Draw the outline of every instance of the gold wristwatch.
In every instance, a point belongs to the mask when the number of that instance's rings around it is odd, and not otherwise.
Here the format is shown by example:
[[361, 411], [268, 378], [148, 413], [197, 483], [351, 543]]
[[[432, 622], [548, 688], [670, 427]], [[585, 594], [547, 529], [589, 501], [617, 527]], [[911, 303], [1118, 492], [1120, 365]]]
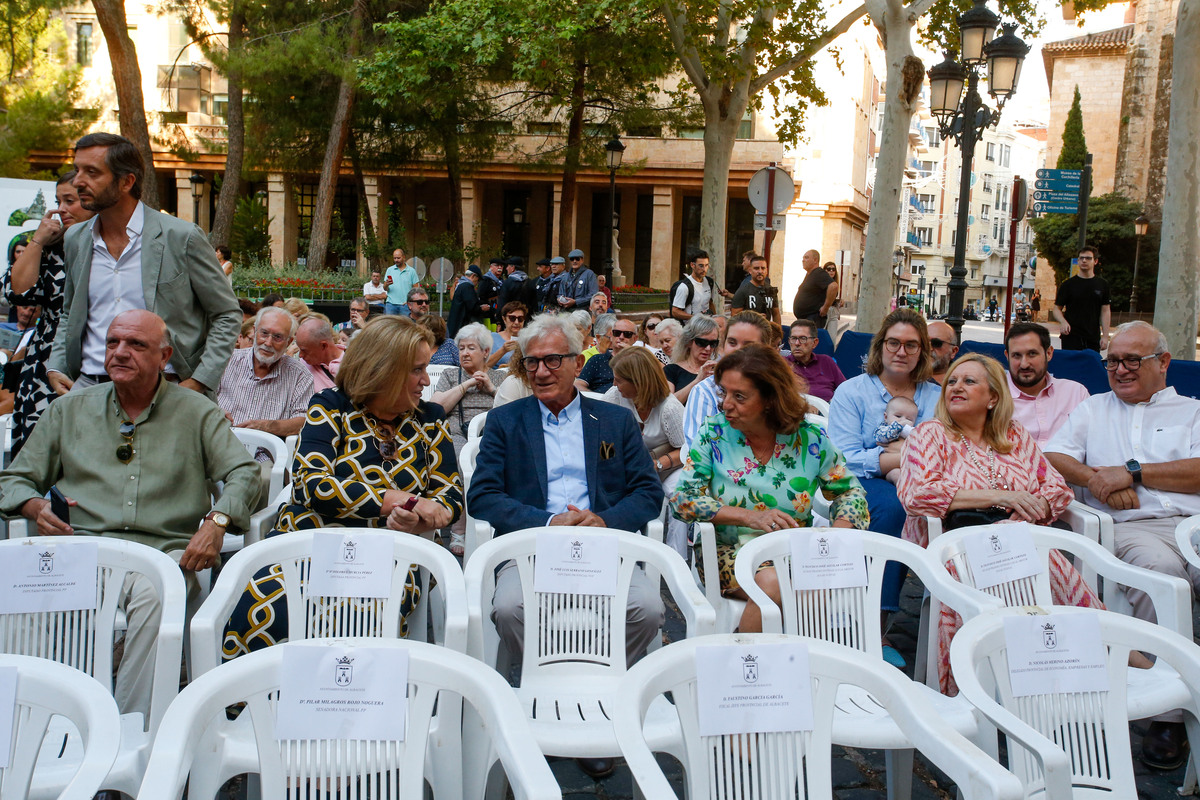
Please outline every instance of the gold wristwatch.
[[215, 511], [211, 511], [203, 517], [206, 521], [210, 520], [220, 527], [227, 529], [231, 521], [229, 516], [221, 512]]

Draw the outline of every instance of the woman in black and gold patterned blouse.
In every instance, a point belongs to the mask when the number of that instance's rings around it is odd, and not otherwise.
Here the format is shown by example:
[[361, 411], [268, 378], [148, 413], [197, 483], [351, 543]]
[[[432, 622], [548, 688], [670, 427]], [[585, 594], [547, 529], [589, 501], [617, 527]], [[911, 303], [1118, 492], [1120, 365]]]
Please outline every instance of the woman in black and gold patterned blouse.
[[[383, 316], [371, 320], [349, 344], [337, 376], [337, 387], [317, 393], [311, 400], [293, 464], [293, 487], [290, 502], [282, 508], [271, 536], [324, 527], [376, 527], [418, 534], [447, 526], [461, 515], [463, 507], [462, 483], [442, 407], [421, 400], [422, 389], [430, 383], [427, 371], [434, 338], [429, 330], [402, 316]], [[278, 569], [268, 569], [255, 576], [234, 613], [225, 633], [224, 654], [227, 659], [286, 639], [286, 615], [272, 612], [270, 605], [280, 594]], [[411, 609], [419, 598], [414, 574], [409, 574], [404, 609]]]

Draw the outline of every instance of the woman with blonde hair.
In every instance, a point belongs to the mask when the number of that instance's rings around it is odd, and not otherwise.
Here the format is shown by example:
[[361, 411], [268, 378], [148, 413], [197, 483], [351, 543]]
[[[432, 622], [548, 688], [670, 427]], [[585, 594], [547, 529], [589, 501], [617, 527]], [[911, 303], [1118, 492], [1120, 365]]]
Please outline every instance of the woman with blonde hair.
[[[290, 500], [282, 507], [271, 536], [326, 527], [370, 527], [417, 535], [446, 527], [461, 515], [463, 508], [462, 482], [442, 407], [421, 400], [434, 338], [429, 330], [402, 316], [383, 316], [370, 321], [348, 344], [334, 387], [312, 396], [293, 463], [293, 482]], [[278, 569], [265, 569], [254, 577], [225, 631], [223, 654], [226, 659], [287, 639], [286, 615], [269, 607], [284, 598]], [[414, 569], [405, 583], [402, 614], [407, 615], [420, 598]], [[402, 636], [408, 628], [402, 620]]]
[[[1012, 419], [1013, 405], [1004, 369], [995, 359], [974, 352], [959, 358], [949, 366], [933, 419], [919, 424], [909, 436], [903, 450], [897, 494], [908, 515], [903, 538], [922, 546], [929, 545], [925, 516], [941, 518], [945, 529], [1002, 522], [1025, 522], [1047, 526], [1056, 520], [1074, 498], [1070, 489], [1020, 423]], [[1103, 608], [1097, 596], [1067, 560], [1055, 550], [1049, 561], [1051, 587], [1056, 604]], [[939, 628], [939, 685], [944, 694], [957, 694], [957, 688], [949, 671], [949, 645], [962, 620], [944, 605]]]

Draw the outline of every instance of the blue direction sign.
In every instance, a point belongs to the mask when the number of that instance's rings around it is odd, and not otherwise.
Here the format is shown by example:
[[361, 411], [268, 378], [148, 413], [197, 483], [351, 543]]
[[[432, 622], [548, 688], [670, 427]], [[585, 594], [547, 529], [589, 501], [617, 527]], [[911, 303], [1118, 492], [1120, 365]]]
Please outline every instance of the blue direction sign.
[[1081, 185], [1079, 181], [1042, 179], [1034, 180], [1034, 188], [1039, 190], [1068, 191], [1078, 193]]
[[1036, 172], [1034, 199], [1034, 210], [1038, 213], [1078, 213], [1082, 179], [1082, 170], [1039, 169]]
[[1078, 213], [1078, 200], [1070, 203], [1038, 202], [1034, 202], [1034, 211], [1038, 213]]
[[1082, 179], [1082, 170], [1042, 169], [1036, 170], [1036, 179], [1045, 179], [1065, 181], [1072, 181], [1076, 183], [1080, 183]]

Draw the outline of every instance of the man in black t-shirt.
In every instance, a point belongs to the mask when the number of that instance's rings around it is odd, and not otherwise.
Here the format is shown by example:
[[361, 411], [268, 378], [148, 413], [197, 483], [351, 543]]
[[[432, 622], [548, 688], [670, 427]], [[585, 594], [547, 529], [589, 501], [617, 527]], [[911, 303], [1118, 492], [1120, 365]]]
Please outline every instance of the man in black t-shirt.
[[771, 321], [781, 324], [781, 314], [776, 298], [776, 289], [768, 285], [767, 277], [768, 269], [766, 258], [755, 253], [751, 258], [748, 270], [749, 281], [742, 284], [734, 295], [731, 304], [733, 315], [747, 310], [759, 313]]
[[1095, 269], [1099, 264], [1098, 252], [1090, 245], [1080, 249], [1078, 256], [1078, 274], [1069, 278], [1059, 286], [1051, 315], [1060, 325], [1060, 339], [1062, 350], [1092, 349], [1098, 352], [1107, 349], [1110, 320], [1110, 291], [1106, 280], [1095, 275]]
[[808, 319], [817, 321], [820, 327], [825, 327], [828, 309], [836, 299], [837, 289], [835, 281], [819, 266], [820, 258], [818, 251], [810, 250], [803, 255], [802, 262], [806, 275], [797, 291], [793, 305], [793, 311], [796, 319]]

